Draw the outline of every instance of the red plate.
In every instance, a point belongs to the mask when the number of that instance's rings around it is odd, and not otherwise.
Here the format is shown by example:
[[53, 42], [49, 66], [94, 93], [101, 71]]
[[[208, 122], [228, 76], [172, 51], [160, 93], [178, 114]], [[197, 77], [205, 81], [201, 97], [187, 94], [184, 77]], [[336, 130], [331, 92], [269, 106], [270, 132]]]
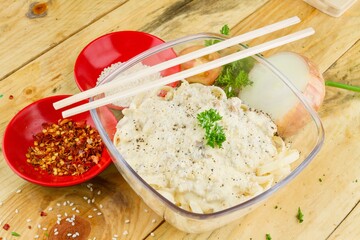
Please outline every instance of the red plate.
[[[97, 80], [104, 68], [108, 67], [115, 63], [124, 62], [149, 49], [160, 44], [164, 43], [164, 41], [157, 37], [144, 32], [134, 31], [120, 31], [118, 32], [113, 32], [102, 36], [89, 43], [80, 53], [75, 63], [74, 70], [76, 84], [81, 91], [87, 90], [96, 86]], [[143, 63], [150, 66], [170, 59], [176, 57], [175, 52], [169, 49], [156, 54]], [[162, 74], [167, 75], [173, 72], [179, 71], [180, 67], [175, 67]]]
[[[75, 185], [86, 181], [101, 173], [104, 169], [108, 167], [112, 160], [104, 147], [102, 157], [99, 163], [83, 174], [78, 176], [57, 176], [51, 175], [44, 171], [38, 171], [33, 168], [33, 166], [27, 163], [25, 154], [26, 154], [29, 147], [33, 145], [33, 135], [34, 135], [42, 130], [42, 124], [45, 122], [57, 123], [58, 120], [62, 118], [61, 112], [67, 108], [59, 110], [55, 110], [52, 104], [57, 101], [67, 97], [70, 95], [58, 95], [39, 100], [29, 105], [20, 111], [9, 123], [5, 130], [3, 141], [3, 154], [8, 164], [14, 172], [24, 179], [30, 182], [44, 186], [59, 187]], [[77, 121], [86, 120], [87, 123], [94, 127], [95, 127], [89, 111], [81, 114], [71, 117], [72, 120]], [[110, 125], [116, 126], [116, 119], [110, 111], [106, 113], [108, 121], [115, 121]], [[74, 106], [84, 104], [88, 100], [84, 100], [71, 106]]]

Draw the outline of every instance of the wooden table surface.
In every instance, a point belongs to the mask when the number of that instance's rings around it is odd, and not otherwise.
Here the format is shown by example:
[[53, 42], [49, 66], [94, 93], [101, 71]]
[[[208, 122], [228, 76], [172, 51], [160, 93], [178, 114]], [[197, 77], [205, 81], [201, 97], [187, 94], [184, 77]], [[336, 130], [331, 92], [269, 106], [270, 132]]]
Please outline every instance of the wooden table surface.
[[[360, 0], [339, 18], [328, 16], [300, 0], [245, 0], [241, 1], [225, 0], [199, 0], [191, 1], [169, 0], [108, 0], [46, 1], [47, 12], [43, 17], [31, 18], [28, 13], [32, 1], [19, 0], [15, 1], [1, 0], [0, 21], [0, 131], [2, 140], [4, 130], [10, 120], [19, 110], [36, 100], [56, 94], [74, 94], [79, 92], [74, 81], [73, 68], [76, 57], [85, 45], [100, 35], [119, 30], [140, 30], [156, 35], [167, 41], [189, 34], [201, 32], [217, 32], [225, 23], [229, 25], [233, 36], [296, 15], [300, 17], [302, 22], [288, 29], [248, 42], [253, 45], [274, 37], [312, 26], [317, 31], [313, 36], [265, 53], [266, 57], [280, 50], [290, 50], [303, 54], [313, 60], [327, 79], [360, 86]], [[91, 232], [76, 239], [260, 239], [266, 239], [265, 234], [270, 234], [273, 240], [284, 239], [359, 239], [360, 233], [360, 106], [360, 93], [327, 87], [325, 101], [319, 112], [325, 128], [326, 137], [324, 145], [319, 154], [301, 174], [262, 205], [245, 217], [217, 230], [200, 234], [187, 234], [174, 228], [148, 208], [130, 188], [113, 165], [91, 181], [77, 186], [62, 188], [47, 188], [28, 183], [12, 172], [0, 153], [0, 239], [46, 239], [56, 222], [58, 214], [73, 214], [75, 205], [81, 212], [77, 214], [91, 225]], [[301, 224], [296, 218], [298, 206], [302, 209], [304, 220]], [[88, 204], [83, 197], [96, 198], [94, 203]], [[7, 231], [2, 228], [7, 222], [11, 228]], [[11, 236], [11, 232], [20, 233], [20, 237]], [[39, 216], [41, 211], [47, 212], [47, 216]]]

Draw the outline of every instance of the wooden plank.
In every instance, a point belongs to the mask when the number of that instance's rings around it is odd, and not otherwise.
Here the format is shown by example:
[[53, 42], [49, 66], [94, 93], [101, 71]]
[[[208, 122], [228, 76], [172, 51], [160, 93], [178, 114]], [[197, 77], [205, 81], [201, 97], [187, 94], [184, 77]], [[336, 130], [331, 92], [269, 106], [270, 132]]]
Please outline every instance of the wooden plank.
[[[0, 86], [2, 96], [0, 110], [3, 116], [0, 121], [0, 131], [2, 136], [5, 128], [11, 117], [25, 106], [36, 100], [50, 95], [61, 94], [72, 94], [78, 92], [73, 76], [73, 66], [78, 54], [86, 44], [95, 38], [108, 32], [128, 29], [137, 30], [146, 30], [163, 38], [172, 39], [179, 36], [177, 31], [166, 32], [174, 22], [170, 22], [172, 18], [190, 22], [186, 25], [181, 25], [176, 28], [181, 34], [187, 32], [218, 31], [225, 22], [234, 27], [238, 20], [244, 18], [263, 4], [265, 0], [257, 0], [251, 4], [239, 3], [235, 6], [232, 0], [224, 1], [220, 4], [227, 4], [233, 8], [227, 8], [222, 12], [218, 1], [207, 1], [207, 12], [200, 11], [197, 3], [178, 1], [157, 1], [145, 0], [143, 1], [129, 1], [67, 39], [1, 81]], [[26, 223], [13, 216], [15, 208], [26, 209], [26, 201], [15, 200], [17, 196], [13, 193], [20, 187], [25, 191], [31, 193], [35, 200], [41, 201], [42, 197], [48, 198], [50, 196], [54, 197], [44, 205], [49, 206], [58, 200], [65, 200], [64, 196], [70, 190], [59, 188], [59, 195], [53, 194], [55, 190], [49, 189], [50, 195], [42, 188], [25, 182], [10, 171], [2, 156], [0, 156], [0, 178], [2, 187], [0, 191], [0, 200], [6, 203], [0, 210], [1, 222], [7, 222], [14, 219], [14, 229], [18, 230], [23, 229]], [[135, 239], [143, 237], [151, 233], [150, 229], [155, 227], [161, 221], [156, 221], [155, 225], [147, 220], [142, 218], [141, 211], [132, 205], [128, 208], [121, 208], [121, 212], [109, 212], [106, 218], [107, 223], [116, 222], [120, 214], [125, 216], [133, 214], [137, 215], [136, 221], [132, 221], [131, 229], [139, 233]], [[139, 203], [139, 209], [144, 208], [139, 198], [125, 190], [124, 195], [135, 203]], [[110, 174], [114, 169], [105, 172], [99, 177], [106, 179], [114, 177]], [[74, 195], [75, 199], [79, 198], [83, 192], [74, 186], [71, 191], [80, 191]], [[116, 206], [115, 198], [109, 198], [108, 205]], [[124, 181], [117, 178], [119, 186], [124, 186]], [[30, 230], [25, 236], [33, 237], [34, 232]], [[28, 212], [33, 218], [39, 220], [33, 212]], [[215, 20], [208, 22], [209, 15]], [[106, 237], [110, 236], [110, 231], [106, 231]], [[216, 11], [211, 11], [212, 5]], [[190, 23], [196, 20], [196, 25]], [[149, 211], [152, 218], [154, 213]], [[52, 224], [55, 219], [51, 219]], [[187, 10], [183, 11], [184, 6]]]
[[[360, 132], [360, 94], [327, 87], [327, 95], [320, 113], [325, 128], [326, 136], [325, 143], [320, 153], [308, 167], [292, 182], [256, 210], [239, 220], [221, 229], [201, 234], [187, 234], [176, 230], [166, 223], [156, 230], [155, 235], [163, 239], [235, 239], [265, 239], [265, 234], [270, 233], [273, 239], [324, 239], [330, 235], [335, 227], [341, 222], [357, 203], [360, 196], [360, 186], [358, 182], [360, 173], [360, 151], [358, 147]], [[276, 51], [289, 49], [306, 55], [312, 58], [316, 63], [320, 63], [320, 70], [324, 71], [333, 65], [324, 75], [326, 79], [337, 79], [359, 85], [359, 33], [356, 29], [360, 22], [359, 13], [360, 5], [358, 3], [339, 19], [331, 18], [319, 12], [301, 1], [290, 2], [286, 0], [286, 11], [280, 11], [285, 9], [284, 1], [271, 1], [258, 11], [233, 28], [238, 33], [243, 32], [269, 22], [274, 22], [301, 13], [302, 23], [295, 27], [301, 29], [307, 26], [317, 26], [318, 34], [313, 38], [265, 53], [269, 55]], [[357, 216], [346, 221], [344, 236], [349, 236], [354, 233], [348, 226], [351, 220], [355, 220], [354, 224], [358, 227], [360, 220]], [[300, 206], [305, 216], [303, 223], [299, 223], [295, 217]], [[344, 54], [351, 47], [350, 51], [334, 64], [335, 60]], [[258, 44], [259, 39], [249, 43], [253, 45]], [[327, 31], [329, 24], [333, 28], [331, 32]], [[260, 16], [263, 21], [253, 21]], [[345, 72], [338, 71], [345, 68]], [[340, 239], [353, 239], [345, 237]], [[284, 13], [280, 17], [279, 12]], [[316, 41], [316, 45], [310, 43]]]
[[[0, 236], [9, 239], [13, 239], [10, 232], [16, 232], [20, 234], [22, 239], [36, 239], [36, 235], [41, 239], [51, 239], [56, 240], [69, 239], [66, 234], [74, 234], [79, 231], [80, 237], [75, 239], [112, 239], [117, 235], [121, 240], [125, 237], [128, 239], [142, 239], [161, 223], [162, 219], [149, 209], [123, 179], [113, 165], [101, 176], [96, 178], [86, 183], [76, 186], [64, 188], [47, 188], [28, 184], [13, 190], [7, 200], [3, 201], [0, 207], [0, 222], [1, 227], [7, 223], [11, 226], [8, 231], [0, 230]], [[56, 228], [59, 235], [54, 235]], [[70, 225], [74, 218], [74, 226]]]
[[[315, 34], [306, 38], [263, 53], [268, 56], [278, 51], [286, 50], [295, 51], [308, 57], [318, 64], [321, 72], [325, 72], [332, 64], [348, 50], [359, 40], [360, 32], [356, 30], [360, 24], [360, 2], [355, 3], [341, 18], [337, 18], [331, 17], [317, 10], [301, 0], [286, 1], [276, 0], [272, 0], [260, 11], [258, 11], [253, 15], [241, 22], [232, 29], [232, 34], [236, 35], [268, 24], [274, 22], [294, 16], [298, 16], [302, 21], [298, 24], [288, 28], [254, 40], [249, 42], [250, 46], [256, 45], [263, 42], [300, 30], [310, 27], [315, 28]], [[286, 8], [286, 12], [281, 10]]]
[[[345, 155], [337, 160], [345, 164], [348, 160], [353, 159], [350, 163], [346, 163], [350, 167], [346, 169], [339, 169], [338, 174], [344, 173], [340, 178], [345, 178], [350, 172], [350, 177], [346, 177], [347, 180], [346, 185], [353, 186], [352, 192], [348, 194], [350, 199], [345, 200], [354, 204], [354, 209], [346, 209], [350, 212], [330, 236], [328, 240], [343, 239], [354, 239], [354, 237], [360, 235], [360, 230], [358, 227], [360, 220], [360, 208], [356, 191], [359, 191], [360, 180], [359, 173], [359, 165], [357, 162], [359, 158], [359, 154], [355, 150], [354, 155], [355, 156], [350, 158]], [[358, 41], [355, 46], [348, 51], [344, 56], [331, 66], [331, 67], [324, 75], [326, 79], [329, 79], [347, 84], [360, 86], [360, 61], [359, 57], [360, 49], [360, 41]], [[335, 110], [336, 112], [340, 112], [343, 105], [353, 101], [359, 101], [359, 93], [352, 93], [347, 91], [329, 87], [328, 89], [326, 103], [327, 108], [322, 111], [322, 115], [330, 118], [331, 110]], [[346, 129], [344, 133], [347, 137], [347, 139], [355, 139], [356, 130], [359, 126], [360, 119], [359, 116], [352, 122], [354, 125]], [[351, 174], [354, 172], [348, 170], [352, 168], [357, 168], [357, 175]], [[348, 204], [348, 208], [350, 208], [351, 204]], [[332, 214], [337, 214], [337, 211]]]
[[60, 43], [109, 12], [123, 4], [126, 0], [97, 1], [89, 1], [85, 0], [77, 1], [49, 1], [44, 3], [47, 5], [47, 15], [44, 17], [31, 19], [26, 16], [30, 6], [34, 1], [7, 1], [1, 0], [0, 21], [0, 63], [1, 67], [0, 72], [0, 80], [7, 76]]
[[340, 226], [336, 228], [336, 229], [331, 235], [328, 239], [328, 240], [347, 239], [356, 239], [358, 235], [359, 237], [360, 231], [359, 230], [358, 224], [360, 220], [360, 207], [358, 204], [355, 209], [351, 211], [350, 215], [346, 218], [344, 222], [342, 222]]

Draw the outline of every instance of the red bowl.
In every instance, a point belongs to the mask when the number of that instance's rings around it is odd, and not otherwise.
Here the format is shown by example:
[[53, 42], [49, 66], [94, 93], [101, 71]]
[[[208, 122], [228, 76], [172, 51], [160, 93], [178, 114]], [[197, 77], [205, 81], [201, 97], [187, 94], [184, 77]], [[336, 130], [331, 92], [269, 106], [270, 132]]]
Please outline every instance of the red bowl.
[[[45, 171], [39, 171], [34, 169], [33, 166], [26, 162], [26, 154], [29, 147], [33, 145], [33, 135], [34, 135], [42, 130], [42, 124], [45, 122], [49, 122], [56, 123], [62, 118], [61, 113], [64, 110], [74, 106], [83, 104], [87, 102], [87, 100], [80, 102], [66, 108], [59, 110], [55, 110], [52, 104], [57, 101], [70, 96], [68, 95], [58, 95], [39, 100], [29, 105], [17, 113], [7, 126], [4, 134], [2, 147], [5, 159], [10, 167], [17, 175], [30, 182], [44, 186], [55, 187], [61, 187], [75, 185], [86, 181], [101, 173], [103, 170], [107, 168], [112, 161], [106, 149], [104, 148], [101, 159], [98, 164], [92, 167], [86, 172], [78, 176], [56, 176], [49, 174]], [[87, 123], [94, 127], [95, 125], [89, 112], [86, 112], [72, 117], [71, 119], [75, 121], [81, 121], [86, 120]], [[116, 126], [116, 119], [110, 111], [106, 113], [108, 121], [113, 121]]]
[[[124, 62], [149, 49], [165, 42], [161, 39], [145, 32], [133, 31], [120, 31], [118, 32], [113, 32], [99, 37], [88, 44], [80, 53], [75, 63], [74, 70], [75, 80], [78, 87], [82, 92], [96, 86], [97, 80], [104, 68], [108, 67], [115, 63]], [[159, 53], [148, 59], [148, 60], [145, 64], [151, 66], [169, 59], [176, 57], [176, 53], [170, 49]], [[179, 67], [175, 67], [166, 72], [161, 73], [166, 76], [167, 75], [180, 70]]]

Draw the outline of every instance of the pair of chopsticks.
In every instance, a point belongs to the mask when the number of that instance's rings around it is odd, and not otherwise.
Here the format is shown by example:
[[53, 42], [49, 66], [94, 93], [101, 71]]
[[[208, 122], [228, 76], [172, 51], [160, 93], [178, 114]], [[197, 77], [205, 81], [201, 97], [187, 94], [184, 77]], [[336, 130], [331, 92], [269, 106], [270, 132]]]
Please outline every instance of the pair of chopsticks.
[[[68, 117], [115, 102], [118, 100], [129, 97], [156, 87], [160, 87], [170, 83], [196, 75], [224, 65], [262, 52], [312, 35], [315, 32], [311, 27], [303, 30], [287, 35], [232, 54], [226, 56], [198, 66], [155, 80], [133, 88], [118, 92], [118, 93], [71, 108], [62, 112], [64, 118]], [[235, 37], [231, 38], [201, 49], [172, 59], [137, 72], [126, 76], [118, 76], [112, 81], [77, 94], [54, 103], [53, 105], [55, 109], [60, 109], [82, 100], [98, 95], [125, 83], [166, 69], [229, 47], [273, 32], [282, 29], [300, 22], [299, 17], [294, 17], [257, 29]]]

